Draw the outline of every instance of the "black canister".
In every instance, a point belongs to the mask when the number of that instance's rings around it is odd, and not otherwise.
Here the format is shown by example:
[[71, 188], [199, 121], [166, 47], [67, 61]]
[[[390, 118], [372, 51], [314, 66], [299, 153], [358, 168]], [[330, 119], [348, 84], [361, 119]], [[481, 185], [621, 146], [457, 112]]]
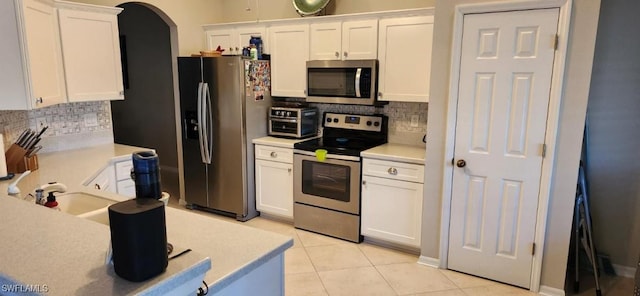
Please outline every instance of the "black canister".
[[143, 151], [139, 152], [132, 153], [133, 168], [132, 169], [131, 176], [135, 183], [136, 198], [149, 198], [160, 199], [162, 195], [160, 180], [159, 157], [152, 151]]

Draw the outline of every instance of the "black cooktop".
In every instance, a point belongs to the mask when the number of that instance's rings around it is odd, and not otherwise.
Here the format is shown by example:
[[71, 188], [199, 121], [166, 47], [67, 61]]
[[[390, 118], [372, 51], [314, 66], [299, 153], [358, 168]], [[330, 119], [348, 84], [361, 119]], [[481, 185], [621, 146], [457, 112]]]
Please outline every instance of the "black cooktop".
[[[378, 115], [373, 116], [331, 113], [325, 113], [323, 116], [323, 137], [304, 141], [294, 144], [294, 149], [306, 151], [314, 152], [318, 149], [325, 149], [330, 154], [354, 156], [359, 157], [362, 151], [381, 145], [387, 142], [387, 117]], [[381, 124], [374, 124], [377, 119]]]

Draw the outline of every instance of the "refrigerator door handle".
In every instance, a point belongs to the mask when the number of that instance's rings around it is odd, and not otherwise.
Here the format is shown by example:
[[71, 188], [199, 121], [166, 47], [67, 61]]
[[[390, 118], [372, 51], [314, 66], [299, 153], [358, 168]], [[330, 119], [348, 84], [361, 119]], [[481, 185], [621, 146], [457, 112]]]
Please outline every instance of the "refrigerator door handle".
[[[207, 115], [204, 134], [205, 135], [206, 159], [206, 164], [211, 164], [212, 160], [212, 156], [213, 136], [212, 132], [213, 128], [213, 121], [212, 110], [211, 97], [209, 88], [208, 83], [204, 83], [204, 88], [203, 93], [204, 99], [205, 97], [204, 104], [206, 105], [205, 112], [204, 111], [206, 117]], [[211, 127], [211, 129], [208, 128]]]
[[202, 162], [206, 164], [204, 145], [203, 137], [204, 139], [203, 126], [203, 90], [203, 85], [204, 85], [201, 81], [198, 86], [197, 112], [197, 118], [198, 122], [197, 126], [198, 130], [198, 138], [201, 157]]

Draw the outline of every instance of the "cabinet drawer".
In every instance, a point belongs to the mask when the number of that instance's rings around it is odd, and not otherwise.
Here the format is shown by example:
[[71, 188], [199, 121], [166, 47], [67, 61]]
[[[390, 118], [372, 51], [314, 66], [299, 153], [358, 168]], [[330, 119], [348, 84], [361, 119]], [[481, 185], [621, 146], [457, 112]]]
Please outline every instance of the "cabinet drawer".
[[424, 183], [424, 166], [422, 165], [413, 164], [398, 162], [364, 158], [363, 161], [363, 170], [362, 174], [365, 175], [373, 176], [391, 179], [407, 181], [418, 183]]
[[289, 163], [293, 163], [293, 149], [281, 148], [269, 146], [257, 145], [255, 147], [255, 158], [258, 159], [268, 160]]
[[133, 166], [132, 161], [128, 160], [127, 161], [123, 161], [115, 163], [116, 179], [116, 180], [120, 181], [121, 180], [127, 180], [131, 179], [131, 170]]

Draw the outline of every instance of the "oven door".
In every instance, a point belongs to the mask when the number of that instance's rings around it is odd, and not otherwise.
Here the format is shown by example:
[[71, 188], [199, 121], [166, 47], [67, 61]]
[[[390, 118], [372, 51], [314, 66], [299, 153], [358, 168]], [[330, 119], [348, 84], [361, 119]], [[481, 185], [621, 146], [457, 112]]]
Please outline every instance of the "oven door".
[[354, 157], [355, 160], [333, 159], [330, 154], [324, 161], [318, 161], [315, 156], [308, 155], [304, 155], [296, 153], [294, 156], [294, 202], [300, 203], [358, 215], [360, 212], [360, 183], [361, 163], [359, 158]]

